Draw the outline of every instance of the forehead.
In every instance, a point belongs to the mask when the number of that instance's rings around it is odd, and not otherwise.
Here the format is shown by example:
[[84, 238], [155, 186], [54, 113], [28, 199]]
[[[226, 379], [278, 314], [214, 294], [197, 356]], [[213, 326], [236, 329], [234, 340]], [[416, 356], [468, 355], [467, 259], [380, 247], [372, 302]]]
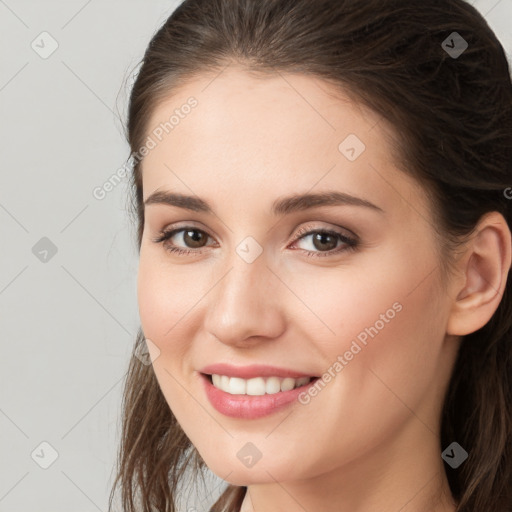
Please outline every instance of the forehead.
[[209, 196], [220, 190], [226, 191], [222, 199], [236, 200], [231, 194], [235, 186], [241, 202], [255, 191], [270, 202], [272, 197], [297, 191], [335, 187], [346, 193], [365, 193], [386, 207], [416, 193], [421, 194], [421, 188], [414, 180], [398, 170], [392, 161], [389, 142], [393, 134], [386, 122], [373, 112], [352, 101], [343, 91], [320, 79], [304, 75], [279, 73], [268, 77], [256, 77], [240, 69], [228, 68], [219, 74], [200, 76], [173, 91], [170, 96], [156, 107], [148, 124], [147, 134], [156, 144], [142, 160], [144, 199], [157, 189], [176, 189], [182, 192]]

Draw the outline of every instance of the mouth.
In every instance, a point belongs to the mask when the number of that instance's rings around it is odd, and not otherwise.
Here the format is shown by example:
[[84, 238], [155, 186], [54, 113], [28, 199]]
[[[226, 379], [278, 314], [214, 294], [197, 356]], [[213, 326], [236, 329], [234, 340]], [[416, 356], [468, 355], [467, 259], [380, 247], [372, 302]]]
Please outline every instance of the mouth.
[[304, 387], [305, 388], [320, 378], [316, 376], [293, 378], [292, 377], [262, 376], [246, 379], [217, 374], [208, 374], [202, 373], [203, 377], [207, 379], [213, 387], [219, 390], [232, 395], [242, 395], [255, 396], [272, 395], [293, 390]]
[[298, 376], [294, 377], [279, 377], [271, 375], [263, 376], [252, 376], [248, 379], [218, 374], [201, 373], [199, 375], [203, 382], [206, 396], [212, 406], [220, 413], [229, 417], [247, 420], [253, 420], [282, 411], [286, 407], [296, 406], [301, 395], [308, 392], [308, 388], [314, 385], [319, 377]]

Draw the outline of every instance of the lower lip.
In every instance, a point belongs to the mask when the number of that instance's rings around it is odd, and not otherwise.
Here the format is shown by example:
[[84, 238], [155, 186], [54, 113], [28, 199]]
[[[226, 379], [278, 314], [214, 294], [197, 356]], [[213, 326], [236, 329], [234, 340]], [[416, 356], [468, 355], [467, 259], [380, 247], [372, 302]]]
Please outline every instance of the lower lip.
[[288, 391], [280, 392], [273, 394], [267, 394], [258, 396], [252, 395], [233, 395], [216, 388], [205, 374], [200, 374], [203, 380], [207, 397], [214, 408], [225, 416], [248, 419], [254, 419], [266, 416], [282, 409], [296, 400], [301, 393], [306, 391], [311, 386], [315, 384], [317, 378], [313, 379], [310, 383]]

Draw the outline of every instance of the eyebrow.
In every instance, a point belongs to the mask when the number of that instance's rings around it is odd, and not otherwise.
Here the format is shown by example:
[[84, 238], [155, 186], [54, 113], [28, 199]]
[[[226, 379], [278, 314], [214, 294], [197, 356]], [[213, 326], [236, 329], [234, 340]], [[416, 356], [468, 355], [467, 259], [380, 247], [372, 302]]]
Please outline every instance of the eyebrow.
[[[295, 212], [304, 211], [316, 207], [338, 205], [346, 205], [364, 207], [369, 208], [382, 213], [385, 213], [380, 207], [367, 200], [345, 193], [337, 191], [326, 191], [328, 192], [316, 193], [296, 194], [276, 199], [273, 203], [271, 209], [272, 214], [276, 216], [282, 216]], [[192, 211], [213, 214], [214, 212], [208, 202], [196, 196], [191, 196], [163, 191], [157, 191], [150, 195], [144, 202], [145, 205], [154, 204], [162, 204], [181, 208]]]

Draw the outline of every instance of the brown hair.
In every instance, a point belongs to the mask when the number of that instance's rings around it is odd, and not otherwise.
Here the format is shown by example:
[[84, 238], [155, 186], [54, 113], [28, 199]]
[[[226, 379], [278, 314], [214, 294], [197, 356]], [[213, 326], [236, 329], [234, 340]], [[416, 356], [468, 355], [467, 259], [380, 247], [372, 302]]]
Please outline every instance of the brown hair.
[[[480, 218], [487, 212], [498, 211], [511, 227], [511, 207], [503, 192], [512, 185], [512, 88], [509, 68], [503, 48], [479, 12], [462, 0], [253, 0], [184, 0], [158, 31], [148, 46], [131, 92], [126, 133], [132, 152], [138, 152], [148, 134], [148, 121], [159, 102], [170, 96], [173, 88], [202, 73], [218, 73], [232, 61], [256, 73], [297, 72], [328, 80], [388, 121], [397, 134], [395, 149], [403, 171], [415, 176], [430, 195], [447, 258], [441, 263], [449, 267], [451, 251], [463, 237], [469, 236]], [[458, 503], [457, 512], [489, 511], [504, 512], [512, 510], [512, 310], [511, 282], [509, 278], [501, 303], [488, 324], [463, 339], [443, 407], [441, 422], [440, 451], [455, 440], [469, 453], [469, 457], [457, 470], [445, 466], [452, 495]], [[139, 330], [125, 385], [123, 425], [117, 476], [112, 489], [110, 504], [118, 484], [121, 488], [124, 511], [175, 511], [178, 485], [188, 467], [198, 476], [206, 466], [175, 419], [159, 387], [152, 366], [142, 364], [135, 355], [144, 342], [143, 333]], [[136, 160], [132, 177], [132, 211], [138, 224], [138, 245], [140, 249], [144, 220], [141, 162]], [[229, 485], [211, 512], [238, 512], [247, 488]], [[455, 31], [468, 43], [468, 48], [457, 58], [441, 45]]]

